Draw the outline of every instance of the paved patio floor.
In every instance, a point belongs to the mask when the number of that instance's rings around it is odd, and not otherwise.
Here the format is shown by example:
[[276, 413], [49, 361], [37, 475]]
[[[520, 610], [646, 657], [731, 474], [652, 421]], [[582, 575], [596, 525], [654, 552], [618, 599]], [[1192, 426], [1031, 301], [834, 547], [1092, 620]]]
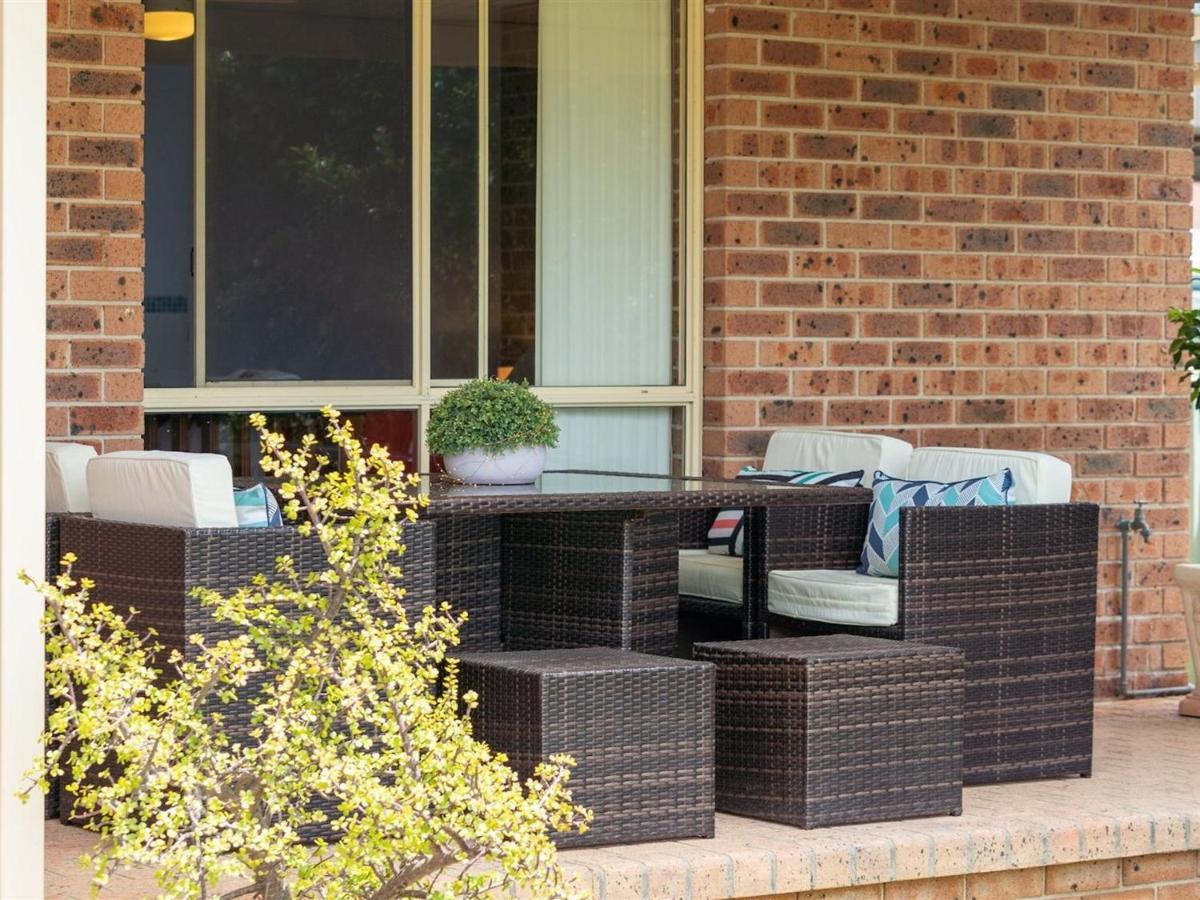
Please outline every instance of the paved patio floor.
[[[1176, 716], [1177, 700], [1146, 700], [1097, 705], [1094, 777], [970, 788], [964, 794], [964, 815], [808, 831], [719, 814], [715, 839], [635, 845], [563, 853], [564, 862], [603, 898], [687, 896], [697, 898], [758, 895], [1044, 865], [1188, 849], [1200, 846], [1200, 720]], [[88, 833], [49, 821], [46, 825], [46, 897], [75, 899], [89, 896], [88, 878], [75, 861], [91, 844]], [[153, 896], [154, 882], [149, 870], [117, 872], [101, 897], [131, 899]]]

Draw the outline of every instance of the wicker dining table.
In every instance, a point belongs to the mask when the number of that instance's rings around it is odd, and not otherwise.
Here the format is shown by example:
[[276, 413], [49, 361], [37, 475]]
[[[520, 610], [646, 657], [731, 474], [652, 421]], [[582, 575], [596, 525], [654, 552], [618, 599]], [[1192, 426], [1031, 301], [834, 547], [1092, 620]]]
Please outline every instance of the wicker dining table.
[[[674, 651], [678, 626], [678, 556], [682, 516], [705, 516], [720, 508], [743, 507], [747, 546], [766, 540], [766, 515], [772, 508], [801, 506], [827, 508], [862, 504], [870, 493], [861, 489], [804, 487], [759, 482], [582, 470], [546, 471], [534, 484], [514, 486], [468, 486], [438, 475], [425, 476], [421, 489], [431, 501], [422, 518], [434, 522], [435, 595], [469, 616], [461, 636], [467, 650], [514, 650], [588, 646], [608, 646], [667, 655]], [[766, 636], [766, 571], [753, 564], [753, 553], [743, 568], [742, 636]]]

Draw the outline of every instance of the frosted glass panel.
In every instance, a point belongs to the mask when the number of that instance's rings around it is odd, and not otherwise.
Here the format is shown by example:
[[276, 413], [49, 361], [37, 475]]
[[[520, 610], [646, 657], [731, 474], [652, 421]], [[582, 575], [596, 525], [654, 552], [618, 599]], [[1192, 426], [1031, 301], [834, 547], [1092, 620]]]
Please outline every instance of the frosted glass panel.
[[672, 438], [672, 410], [668, 408], [586, 408], [566, 408], [558, 410], [558, 420], [561, 430], [559, 446], [548, 452], [547, 469], [580, 469], [657, 474], [670, 474], [673, 467]]
[[672, 280], [672, 175], [671, 126], [672, 92], [671, 3], [666, 0], [545, 0], [539, 5], [537, 160], [537, 383], [545, 385], [663, 385], [671, 382]]

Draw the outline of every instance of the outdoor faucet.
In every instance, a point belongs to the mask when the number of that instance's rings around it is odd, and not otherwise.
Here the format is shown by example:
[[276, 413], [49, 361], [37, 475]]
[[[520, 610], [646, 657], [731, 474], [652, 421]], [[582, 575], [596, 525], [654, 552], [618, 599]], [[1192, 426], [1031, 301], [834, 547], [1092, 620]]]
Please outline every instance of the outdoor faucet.
[[1144, 542], [1149, 542], [1151, 535], [1151, 530], [1143, 516], [1143, 501], [1137, 501], [1134, 515], [1132, 520], [1126, 519], [1122, 519], [1116, 523], [1117, 530], [1123, 533], [1136, 532], [1140, 533]]
[[1128, 685], [1128, 652], [1130, 632], [1130, 564], [1129, 544], [1132, 531], [1140, 533], [1144, 542], [1149, 543], [1151, 531], [1143, 516], [1143, 502], [1137, 500], [1133, 519], [1123, 518], [1117, 522], [1115, 527], [1121, 533], [1121, 596], [1120, 601], [1121, 623], [1120, 670], [1118, 693], [1119, 697], [1130, 698], [1155, 692], [1132, 690]]

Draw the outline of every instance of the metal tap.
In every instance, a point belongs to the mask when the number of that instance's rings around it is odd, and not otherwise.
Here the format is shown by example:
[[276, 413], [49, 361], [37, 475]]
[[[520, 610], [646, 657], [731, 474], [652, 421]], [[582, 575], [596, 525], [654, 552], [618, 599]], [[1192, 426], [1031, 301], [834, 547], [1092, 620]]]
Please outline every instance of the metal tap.
[[1122, 519], [1115, 524], [1118, 531], [1122, 532], [1123, 536], [1133, 532], [1137, 532], [1141, 534], [1143, 541], [1148, 543], [1151, 536], [1151, 530], [1143, 516], [1143, 501], [1137, 501], [1134, 515], [1132, 519]]

